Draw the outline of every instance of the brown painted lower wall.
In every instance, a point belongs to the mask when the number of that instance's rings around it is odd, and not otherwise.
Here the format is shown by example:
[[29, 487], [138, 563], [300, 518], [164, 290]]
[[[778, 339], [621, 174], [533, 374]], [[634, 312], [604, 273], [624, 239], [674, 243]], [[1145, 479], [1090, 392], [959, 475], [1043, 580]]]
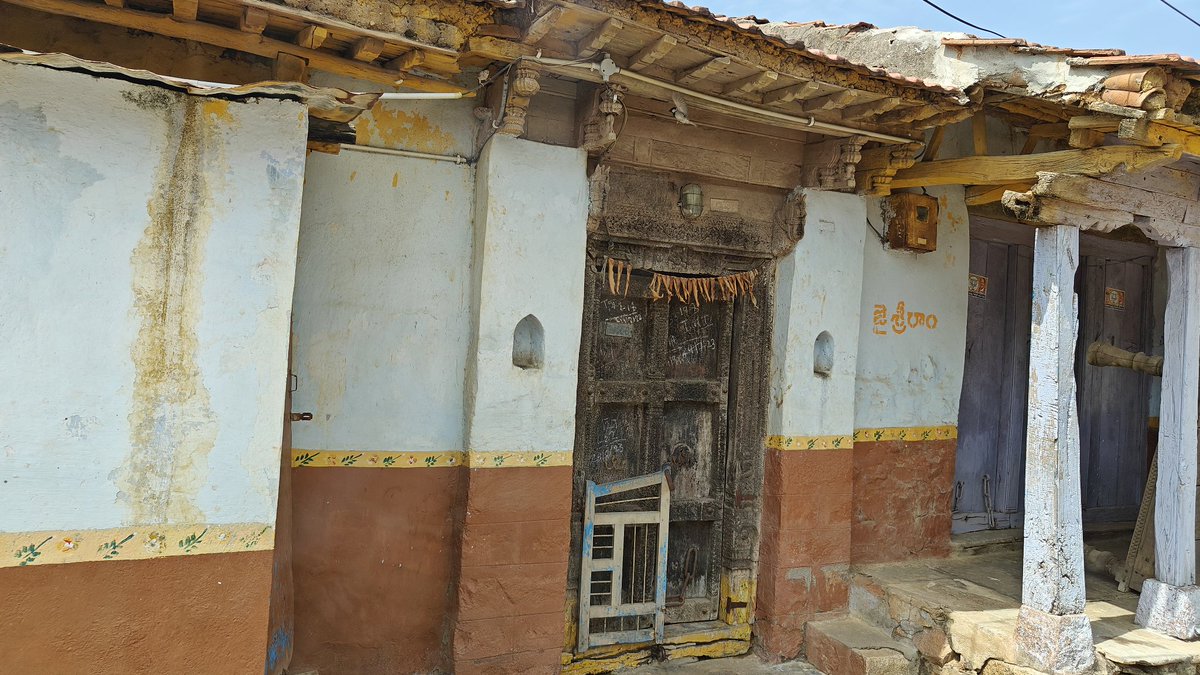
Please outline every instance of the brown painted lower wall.
[[573, 469], [565, 467], [470, 469], [466, 516], [464, 522], [457, 619], [454, 636], [454, 672], [459, 675], [519, 673], [527, 675], [559, 672], [565, 626], [564, 609], [570, 534], [569, 527]]
[[847, 582], [851, 550], [850, 515], [851, 511], [853, 455], [850, 449], [801, 451], [766, 449], [766, 456], [755, 632], [760, 648], [774, 657], [792, 658], [801, 653], [805, 624], [822, 613], [844, 610], [849, 602]]
[[448, 655], [456, 597], [454, 582], [458, 557], [458, 523], [464, 498], [466, 470], [457, 467], [409, 469], [303, 467], [292, 470], [295, 609], [295, 648], [291, 671], [314, 667], [323, 675], [364, 675], [449, 670]]
[[272, 573], [272, 551], [251, 552], [0, 568], [0, 672], [46, 675], [73, 674], [188, 673], [192, 675], [262, 675], [267, 651], [268, 605]]
[[957, 440], [858, 442], [854, 443], [854, 496], [852, 530], [852, 560], [855, 564], [899, 561], [915, 558], [948, 556], [950, 547], [952, 497]]

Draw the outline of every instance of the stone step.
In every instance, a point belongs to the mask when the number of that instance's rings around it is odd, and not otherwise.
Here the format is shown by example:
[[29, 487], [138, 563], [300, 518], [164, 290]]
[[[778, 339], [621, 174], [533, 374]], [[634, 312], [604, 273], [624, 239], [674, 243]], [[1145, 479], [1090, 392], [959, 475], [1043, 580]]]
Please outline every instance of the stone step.
[[814, 666], [828, 675], [917, 675], [919, 659], [915, 646], [894, 639], [889, 633], [854, 616], [847, 617], [811, 622], [807, 623], [807, 659]]

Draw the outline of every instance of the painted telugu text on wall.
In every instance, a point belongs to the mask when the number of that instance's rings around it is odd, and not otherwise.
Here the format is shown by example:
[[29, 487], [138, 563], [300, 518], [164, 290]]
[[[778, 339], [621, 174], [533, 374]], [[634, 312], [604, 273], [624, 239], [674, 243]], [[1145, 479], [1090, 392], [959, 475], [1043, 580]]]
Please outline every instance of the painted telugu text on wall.
[[876, 304], [873, 308], [873, 333], [877, 335], [902, 335], [911, 330], [937, 330], [938, 320], [937, 314], [906, 310], [905, 301], [899, 301], [893, 312], [886, 305]]

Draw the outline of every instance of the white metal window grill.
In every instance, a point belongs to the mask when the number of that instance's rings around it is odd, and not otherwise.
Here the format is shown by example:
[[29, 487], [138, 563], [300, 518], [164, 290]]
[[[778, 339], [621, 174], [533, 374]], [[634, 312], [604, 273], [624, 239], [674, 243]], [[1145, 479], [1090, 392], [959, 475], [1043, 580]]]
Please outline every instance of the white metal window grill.
[[578, 637], [578, 649], [581, 653], [595, 646], [648, 642], [662, 643], [664, 633], [666, 593], [667, 546], [670, 506], [670, 490], [665, 472], [660, 472], [600, 485], [587, 481], [582, 543], [582, 565]]

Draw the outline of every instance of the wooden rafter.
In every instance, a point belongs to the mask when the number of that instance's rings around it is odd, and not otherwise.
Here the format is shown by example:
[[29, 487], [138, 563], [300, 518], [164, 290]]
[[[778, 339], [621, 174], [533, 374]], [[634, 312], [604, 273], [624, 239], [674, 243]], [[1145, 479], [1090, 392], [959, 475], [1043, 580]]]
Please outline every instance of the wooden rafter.
[[316, 49], [321, 47], [324, 42], [328, 39], [329, 33], [327, 29], [323, 27], [314, 25], [308, 25], [302, 29], [296, 36], [295, 41], [297, 45], [309, 49]]
[[845, 107], [840, 111], [843, 119], [849, 121], [857, 120], [882, 114], [890, 111], [899, 106], [901, 102], [897, 97], [886, 97], [877, 100]]
[[425, 60], [425, 53], [419, 50], [412, 50], [401, 55], [389, 61], [387, 67], [393, 70], [404, 72], [408, 71], [421, 65]]
[[780, 75], [776, 72], [768, 70], [753, 74], [747, 77], [737, 80], [726, 85], [723, 89], [724, 94], [729, 95], [759, 91], [768, 86], [777, 80]]
[[196, 21], [198, 14], [198, 0], [172, 0], [172, 15], [177, 19], [181, 21]]
[[720, 70], [729, 66], [732, 61], [730, 57], [725, 56], [723, 57], [714, 57], [696, 66], [679, 72], [676, 76], [676, 82], [684, 85], [691, 84], [706, 78]]
[[1129, 171], [1143, 170], [1178, 159], [1182, 150], [1178, 145], [1150, 149], [1137, 146], [1109, 146], [1025, 155], [997, 156], [981, 156], [920, 163], [897, 173], [892, 183], [891, 188], [921, 187], [939, 185], [998, 185], [1036, 179], [1038, 172], [1060, 172], [1087, 175], [1100, 175], [1122, 167]]
[[594, 55], [604, 48], [624, 27], [623, 23], [615, 19], [609, 19], [604, 22], [590, 34], [577, 43], [576, 53], [581, 58], [586, 58]]
[[665, 56], [678, 44], [678, 39], [672, 35], [664, 34], [655, 41], [648, 45], [630, 59], [629, 71], [642, 71]]
[[769, 91], [763, 95], [763, 103], [768, 105], [778, 103], [789, 103], [793, 101], [806, 99], [812, 96], [819, 90], [821, 85], [814, 81], [808, 81], [803, 83]]
[[304, 59], [310, 68], [389, 85], [401, 85], [417, 90], [439, 92], [461, 92], [462, 88], [454, 84], [427, 78], [411, 76], [375, 65], [347, 59], [337, 54], [201, 21], [181, 21], [170, 15], [131, 9], [120, 9], [96, 2], [84, 2], [80, 0], [5, 0], [12, 4], [50, 13], [154, 33], [172, 38], [194, 41], [274, 59], [282, 52]]
[[566, 8], [559, 6], [553, 6], [548, 10], [533, 21], [530, 25], [521, 41], [526, 44], [535, 44], [545, 37], [553, 28], [566, 12]]
[[852, 101], [858, 96], [858, 92], [853, 90], [842, 90], [817, 98], [805, 101], [801, 109], [807, 113], [833, 109], [844, 105]]
[[255, 7], [244, 7], [242, 14], [239, 19], [239, 29], [246, 33], [262, 34], [268, 23], [269, 15], [265, 10]]
[[1200, 136], [1188, 130], [1149, 120], [1128, 119], [1120, 121], [1117, 131], [1118, 138], [1143, 145], [1154, 147], [1170, 144], [1176, 144], [1182, 147], [1185, 154], [1200, 155]]
[[383, 42], [377, 38], [371, 37], [362, 37], [355, 41], [347, 52], [347, 56], [357, 61], [372, 62], [382, 54], [384, 47]]

